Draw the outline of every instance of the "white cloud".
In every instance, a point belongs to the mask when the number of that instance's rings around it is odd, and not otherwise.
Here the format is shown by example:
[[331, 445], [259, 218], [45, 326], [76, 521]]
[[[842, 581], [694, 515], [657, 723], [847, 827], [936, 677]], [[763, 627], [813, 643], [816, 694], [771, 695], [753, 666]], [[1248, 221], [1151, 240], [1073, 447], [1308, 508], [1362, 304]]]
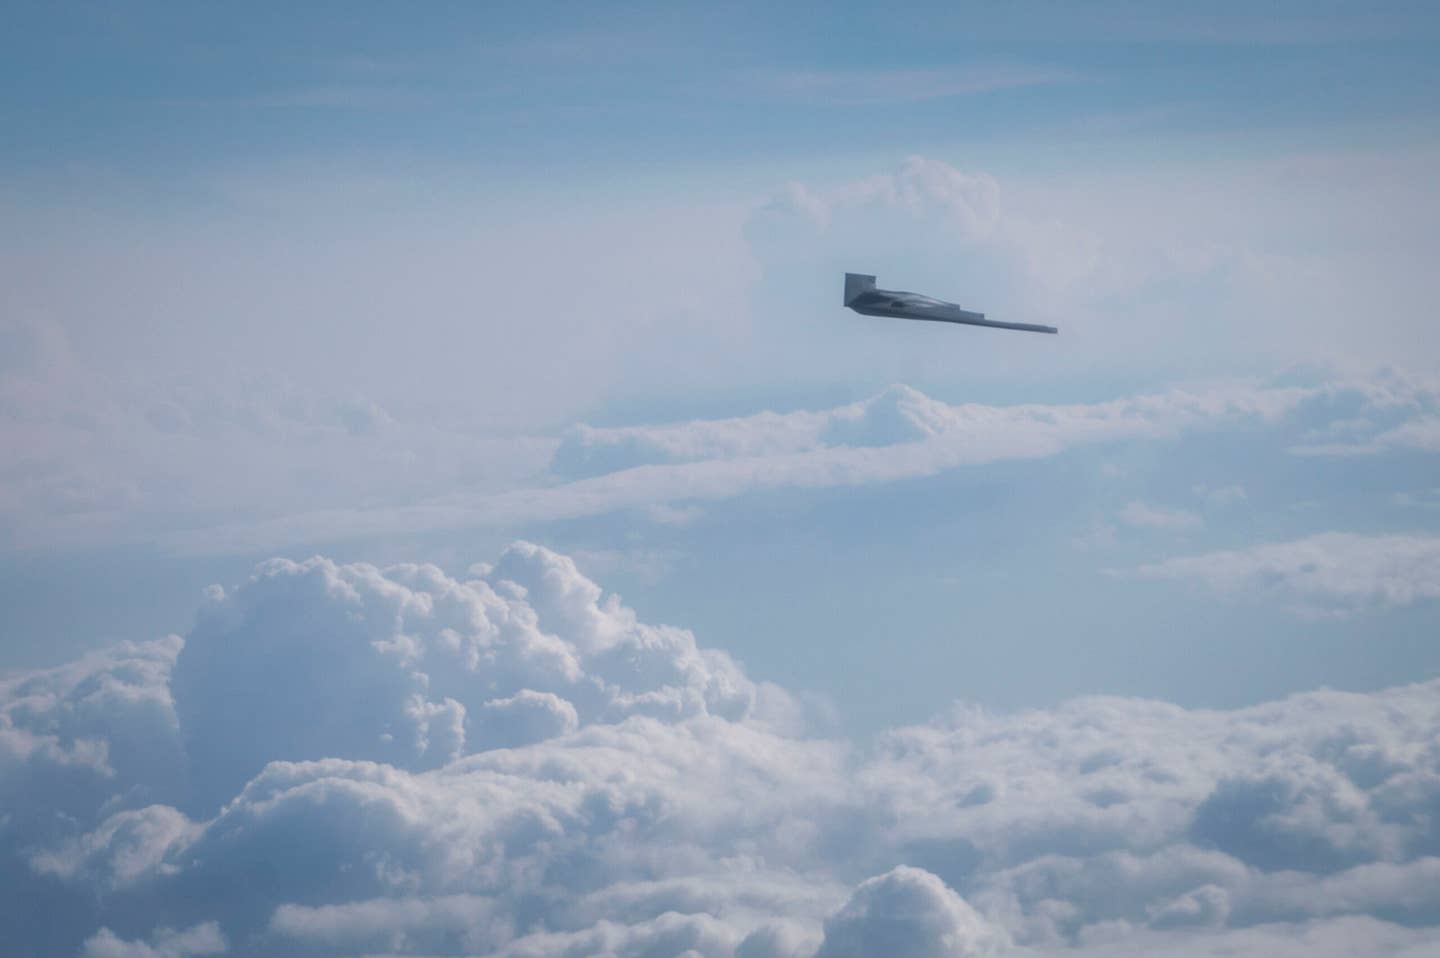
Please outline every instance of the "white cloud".
[[[527, 543], [516, 543], [480, 578], [455, 581], [433, 566], [409, 565], [382, 569], [311, 559], [302, 564], [278, 559], [262, 565], [248, 581], [205, 607], [175, 669], [176, 704], [191, 757], [191, 781], [205, 800], [218, 805], [272, 759], [364, 758], [417, 770], [442, 765], [464, 754], [500, 745], [528, 744], [595, 723], [615, 723], [638, 714], [673, 719], [714, 714], [737, 720], [756, 716], [761, 691], [725, 653], [698, 647], [691, 632], [646, 624], [579, 572], [572, 560]], [[257, 715], [250, 703], [270, 703]]]
[[1382, 434], [1374, 441], [1382, 447], [1394, 447], [1418, 450], [1425, 452], [1440, 452], [1440, 416], [1428, 416], [1409, 421]]
[[[0, 872], [43, 920], [72, 930], [68, 951], [172, 958], [228, 945], [235, 954], [613, 955], [697, 954], [710, 958], [810, 958], [884, 952], [902, 958], [947, 955], [1277, 954], [1287, 936], [1312, 943], [1309, 956], [1400, 952], [1440, 937], [1440, 840], [1433, 814], [1440, 789], [1440, 687], [1434, 682], [1364, 694], [1321, 691], [1234, 711], [1189, 710], [1161, 702], [1099, 696], [1008, 715], [959, 706], [944, 717], [857, 743], [806, 736], [794, 701], [679, 629], [647, 625], [556, 554], [519, 543], [469, 579], [452, 579], [435, 567], [268, 562], [237, 588], [216, 592], [187, 640], [117, 648], [67, 667], [5, 680], [0, 706], [13, 736], [51, 737], [54, 761], [38, 746], [0, 769], [6, 797]], [[108, 747], [105, 761], [71, 761], [80, 733]], [[148, 766], [131, 761], [134, 735], [158, 746]], [[136, 704], [153, 703], [164, 722], [137, 722]], [[78, 794], [56, 768], [90, 783]]]
[[331, 509], [272, 520], [193, 529], [165, 537], [173, 547], [199, 551], [249, 550], [348, 536], [545, 522], [667, 505], [681, 508], [776, 488], [827, 488], [878, 484], [933, 475], [947, 470], [995, 462], [1045, 458], [1081, 445], [1171, 438], [1191, 430], [1276, 422], [1311, 400], [1330, 395], [1328, 389], [1268, 386], [1239, 383], [1086, 404], [950, 405], [897, 385], [870, 399], [818, 412], [762, 413], [746, 417], [652, 426], [570, 429], [555, 451], [552, 470], [570, 481], [483, 495], [454, 494], [415, 506], [377, 509]]
[[649, 507], [646, 511], [646, 516], [653, 521], [662, 525], [679, 526], [687, 525], [695, 521], [704, 515], [704, 510], [694, 506], [675, 506], [663, 503], [659, 503]]
[[476, 724], [485, 730], [485, 741], [502, 746], [525, 745], [574, 732], [579, 726], [578, 714], [573, 704], [557, 695], [522, 689], [513, 696], [484, 702]]
[[[122, 797], [125, 805], [175, 799], [183, 777], [181, 741], [169, 686], [170, 671], [183, 643], [177, 636], [146, 643], [124, 643], [91, 653], [68, 665], [0, 678], [0, 860], [7, 854], [36, 858], [47, 870], [72, 874], [84, 855], [73, 839], [77, 822], [93, 822], [98, 811]], [[62, 850], [38, 851], [71, 838]]]
[[1357, 456], [1376, 455], [1397, 451], [1440, 452], [1440, 416], [1425, 415], [1410, 420], [1360, 441], [1304, 443], [1292, 447], [1292, 451], [1299, 455], [1322, 456]]
[[421, 898], [379, 898], [333, 905], [305, 906], [286, 904], [276, 909], [269, 923], [269, 930], [284, 939], [316, 947], [357, 950], [384, 941], [389, 948], [398, 951], [442, 946], [446, 940], [457, 941], [464, 947], [482, 949], [486, 942], [514, 938], [513, 920], [490, 898], [463, 894]]
[[1421, 535], [1365, 535], [1331, 532], [1292, 541], [1169, 559], [1139, 567], [1135, 572], [1142, 577], [1198, 581], [1222, 593], [1272, 593], [1311, 609], [1338, 612], [1355, 611], [1368, 607], [1394, 607], [1440, 598], [1440, 538]]
[[55, 848], [37, 852], [30, 859], [31, 866], [39, 874], [68, 878], [87, 873], [97, 878], [108, 888], [121, 888], [155, 874], [173, 873], [174, 867], [167, 862], [168, 858], [194, 840], [199, 833], [198, 827], [177, 810], [167, 805], [152, 805], [140, 809], [121, 811], [109, 816], [95, 831], [67, 841]]
[[894, 955], [909, 958], [982, 958], [1011, 950], [1007, 933], [991, 924], [935, 875], [920, 869], [902, 866], [861, 883], [845, 906], [825, 923], [825, 939], [815, 958], [866, 958], [873, 955]]
[[1216, 487], [1203, 483], [1198, 483], [1192, 489], [1195, 495], [1211, 505], [1218, 507], [1226, 507], [1245, 502], [1248, 496], [1244, 487], [1238, 484], [1232, 484]]
[[192, 956], [224, 954], [228, 945], [215, 922], [206, 922], [181, 931], [168, 928], [158, 928], [149, 941], [124, 941], [107, 928], [102, 928], [84, 943], [83, 958], [188, 958]]
[[1433, 929], [1408, 927], [1366, 917], [1349, 917], [1338, 919], [1300, 923], [1273, 923], [1238, 929], [1200, 933], [1175, 933], [1138, 929], [1123, 923], [1097, 930], [1081, 946], [1065, 952], [1073, 958], [1148, 958], [1161, 954], [1178, 958], [1220, 958], [1224, 956], [1253, 956], [1257, 958], [1311, 958], [1318, 955], [1372, 955], [1390, 958], [1429, 958], [1436, 953], [1437, 936]]
[[1128, 503], [1119, 514], [1120, 521], [1132, 526], [1174, 530], [1182, 530], [1198, 528], [1202, 523], [1201, 518], [1194, 513], [1184, 510], [1155, 506], [1138, 500]]

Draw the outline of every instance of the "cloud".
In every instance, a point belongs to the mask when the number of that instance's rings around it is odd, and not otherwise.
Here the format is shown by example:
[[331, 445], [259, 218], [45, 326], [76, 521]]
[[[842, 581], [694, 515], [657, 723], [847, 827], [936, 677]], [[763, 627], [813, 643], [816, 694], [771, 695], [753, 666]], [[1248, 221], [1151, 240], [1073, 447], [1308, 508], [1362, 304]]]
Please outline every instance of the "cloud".
[[660, 425], [603, 428], [580, 426], [569, 429], [554, 451], [551, 483], [480, 495], [453, 494], [408, 507], [369, 509], [341, 508], [291, 515], [281, 519], [196, 528], [164, 537], [173, 548], [200, 551], [250, 550], [339, 537], [485, 526], [512, 526], [631, 511], [649, 514], [658, 505], [686, 508], [764, 490], [850, 487], [895, 482], [993, 462], [1047, 458], [1082, 445], [1174, 438], [1186, 431], [1278, 423], [1310, 402], [1324, 401], [1332, 389], [1231, 383], [1093, 403], [992, 405], [942, 402], [899, 384], [870, 399], [821, 411], [763, 412], [751, 416]]
[[899, 212], [909, 217], [954, 229], [958, 236], [969, 239], [985, 237], [995, 229], [1001, 216], [999, 186], [995, 178], [987, 173], [962, 170], [947, 163], [922, 156], [910, 156], [894, 173], [879, 173], [853, 180], [820, 194], [801, 183], [792, 183], [778, 199], [759, 211], [760, 217], [783, 219], [791, 213], [790, 204], [821, 227], [834, 228], [837, 218], [858, 212], [877, 213]]
[[187, 846], [199, 833], [198, 827], [176, 809], [166, 805], [151, 805], [142, 808], [118, 812], [107, 817], [98, 828], [77, 838], [66, 840], [56, 847], [34, 853], [29, 861], [36, 873], [68, 879], [87, 874], [108, 889], [122, 888], [153, 874], [167, 874], [175, 870], [168, 860], [174, 852]]
[[1417, 492], [1397, 492], [1390, 497], [1390, 501], [1396, 506], [1431, 510], [1440, 508], [1440, 486]]
[[1000, 90], [1074, 82], [1075, 75], [1066, 71], [1004, 66], [964, 69], [928, 69], [849, 71], [796, 71], [769, 75], [760, 79], [765, 86], [787, 97], [831, 103], [858, 104], [879, 104], [909, 102], [976, 95]]
[[1233, 484], [1216, 487], [1203, 483], [1198, 483], [1192, 489], [1195, 495], [1210, 505], [1217, 507], [1227, 507], [1243, 503], [1249, 498], [1244, 487], [1238, 484]]
[[1399, 607], [1440, 597], [1440, 538], [1421, 535], [1365, 535], [1331, 532], [1296, 540], [1199, 555], [1172, 558], [1139, 567], [1134, 574], [1148, 578], [1198, 581], [1220, 593], [1274, 593], [1308, 609], [1344, 613], [1370, 608]]
[[1389, 958], [1425, 958], [1434, 953], [1436, 938], [1433, 929], [1411, 928], [1362, 916], [1312, 922], [1267, 924], [1246, 928], [1195, 934], [1174, 934], [1134, 928], [1122, 922], [1095, 931], [1083, 944], [1065, 953], [1076, 958], [1145, 958], [1159, 954], [1181, 958], [1215, 958], [1219, 956], [1254, 956], [1258, 958], [1303, 958], [1318, 955], [1383, 955]]
[[1409, 421], [1380, 435], [1374, 442], [1383, 448], [1399, 448], [1410, 449], [1426, 452], [1440, 452], [1440, 417], [1428, 416]]
[[181, 751], [178, 723], [169, 686], [170, 672], [184, 642], [177, 636], [146, 643], [123, 643], [91, 653], [65, 666], [0, 678], [0, 797], [6, 810], [0, 818], [0, 845], [26, 837], [35, 840], [51, 835], [63, 819], [88, 815], [116, 794], [152, 799], [172, 796], [178, 786]]
[[1194, 513], [1185, 510], [1160, 507], [1139, 501], [1131, 501], [1120, 511], [1119, 519], [1130, 526], [1175, 530], [1194, 529], [1203, 524], [1201, 518]]
[[0, 689], [9, 759], [1, 767], [0, 874], [17, 894], [0, 907], [9, 938], [48, 953], [184, 956], [225, 947], [237, 955], [701, 955], [707, 958], [811, 958], [882, 952], [904, 958], [949, 955], [1279, 954], [1287, 938], [1311, 942], [1310, 955], [1401, 952], [1440, 937], [1440, 842], [1434, 812], [1440, 789], [1440, 686], [1435, 681], [1363, 694], [1321, 691], [1233, 711], [1189, 710], [1164, 702], [1093, 696], [1046, 709], [1000, 714], [960, 705], [934, 720], [854, 743], [809, 734], [799, 703], [681, 629], [647, 624], [558, 554], [520, 542], [464, 579], [432, 567], [269, 561], [238, 587], [215, 590], [186, 639], [116, 647], [61, 668], [7, 678]]
[[1289, 448], [1292, 454], [1304, 456], [1372, 456], [1407, 452], [1432, 453], [1440, 450], [1440, 417], [1436, 410], [1440, 402], [1440, 386], [1432, 379], [1381, 376], [1375, 380], [1369, 402], [1348, 415], [1336, 415]]
[[[159, 537], [167, 547], [186, 552], [245, 552], [353, 537], [406, 535], [471, 528], [510, 528], [612, 514], [628, 514], [666, 523], [693, 521], [701, 505], [772, 490], [860, 487], [903, 481], [996, 462], [1038, 460], [1090, 445], [1164, 441], [1204, 431], [1267, 429], [1283, 447], [1289, 436], [1368, 411], [1380, 419], [1411, 414], [1436, 403], [1428, 385], [1392, 377], [1322, 380], [1304, 385], [1239, 381], [1219, 382], [1092, 403], [1025, 403], [1010, 405], [944, 402], [905, 385], [893, 385], [871, 398], [826, 409], [759, 413], [731, 418], [616, 427], [571, 426], [556, 437], [513, 441], [531, 457], [546, 449], [549, 460], [532, 459], [533, 472], [478, 491], [452, 490], [403, 505], [352, 505], [343, 494], [333, 506], [265, 519], [191, 525]], [[1201, 493], [1216, 505], [1236, 501], [1236, 486]], [[1148, 514], [1137, 511], [1133, 520], [1143, 524]], [[1185, 522], [1179, 509], [1171, 522]]]
[[815, 958], [865, 958], [872, 955], [893, 955], [908, 958], [981, 958], [1011, 950], [1007, 934], [990, 923], [935, 875], [920, 869], [903, 866], [861, 883], [845, 906], [825, 922], [825, 938]]
[[420, 947], [452, 940], [477, 948], [483, 947], [484, 942], [513, 937], [513, 927], [509, 918], [492, 899], [471, 895], [447, 895], [430, 898], [379, 898], [335, 905], [305, 906], [286, 904], [276, 909], [269, 923], [269, 930], [280, 938], [318, 948], [362, 948], [382, 940], [395, 950]]
[[83, 958], [189, 958], [193, 956], [224, 954], [228, 945], [215, 922], [206, 922], [182, 931], [166, 928], [157, 929], [150, 941], [123, 941], [108, 928], [102, 928], [84, 943]]
[[647, 624], [580, 573], [571, 559], [527, 543], [516, 543], [480, 578], [455, 581], [433, 566], [339, 565], [324, 559], [265, 562], [247, 582], [205, 606], [175, 668], [173, 687], [189, 753], [191, 778], [202, 806], [216, 807], [273, 759], [302, 760], [338, 756], [376, 761], [414, 770], [437, 767], [472, 752], [539, 741], [595, 723], [617, 723], [637, 714], [674, 719], [713, 714], [736, 720], [758, 715], [762, 698], [785, 699], [777, 689], [763, 693], [723, 651], [699, 648], [691, 632]]

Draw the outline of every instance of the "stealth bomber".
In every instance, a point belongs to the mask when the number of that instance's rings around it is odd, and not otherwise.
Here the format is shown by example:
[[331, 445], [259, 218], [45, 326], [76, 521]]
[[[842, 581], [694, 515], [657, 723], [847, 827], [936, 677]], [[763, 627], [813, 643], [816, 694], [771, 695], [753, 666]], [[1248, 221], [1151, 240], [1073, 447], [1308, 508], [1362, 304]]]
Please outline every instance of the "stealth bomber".
[[945, 322], [1055, 334], [1058, 328], [1043, 325], [1000, 322], [986, 319], [983, 313], [964, 310], [955, 304], [912, 292], [883, 290], [876, 287], [876, 277], [872, 275], [845, 273], [844, 305], [861, 314], [872, 316]]

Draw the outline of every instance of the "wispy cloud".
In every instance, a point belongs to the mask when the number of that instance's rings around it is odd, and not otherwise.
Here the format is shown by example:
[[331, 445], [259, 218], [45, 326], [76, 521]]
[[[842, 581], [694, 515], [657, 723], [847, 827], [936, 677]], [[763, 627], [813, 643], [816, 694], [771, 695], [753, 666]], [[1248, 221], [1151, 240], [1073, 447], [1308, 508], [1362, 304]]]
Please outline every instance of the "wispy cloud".
[[1120, 520], [1130, 526], [1174, 530], [1183, 530], [1197, 528], [1203, 523], [1200, 517], [1194, 513], [1185, 510], [1166, 508], [1139, 501], [1132, 501], [1123, 508], [1119, 515]]
[[1205, 483], [1198, 483], [1192, 487], [1193, 493], [1210, 505], [1220, 507], [1232, 506], [1246, 501], [1248, 496], [1243, 486], [1236, 484], [1215, 487]]
[[1398, 492], [1393, 494], [1390, 500], [1392, 504], [1405, 508], [1417, 508], [1431, 510], [1440, 510], [1440, 487], [1436, 487], [1426, 490], [1422, 490], [1415, 492]]
[[[1398, 408], [1423, 423], [1434, 403], [1427, 386], [1411, 389], [1359, 380], [1297, 387], [1231, 381], [1089, 403], [951, 404], [899, 385], [859, 402], [823, 409], [757, 413], [733, 418], [619, 427], [572, 426], [556, 434], [488, 436], [452, 422], [448, 426], [356, 396], [339, 403], [296, 394], [279, 403], [224, 403], [200, 393], [173, 392], [128, 409], [96, 402], [87, 408], [109, 438], [103, 450], [67, 406], [52, 407], [26, 399], [23, 380], [0, 381], [0, 394], [18, 397], [0, 424], [17, 454], [15, 465], [0, 472], [0, 517], [10, 521], [15, 544], [67, 545], [146, 541], [189, 552], [263, 551], [349, 538], [485, 527], [507, 528], [626, 512], [672, 527], [692, 522], [704, 505], [767, 490], [861, 487], [913, 479], [996, 462], [1038, 460], [1084, 446], [1172, 439], [1194, 431], [1257, 427], [1276, 430], [1277, 444], [1319, 418], [1376, 409], [1393, 419]], [[1182, 529], [1199, 524], [1200, 509], [1136, 501], [1117, 519], [1135, 527]], [[255, 482], [217, 463], [288, 463], [292, 472]], [[1208, 509], [1241, 501], [1242, 487], [1193, 487]], [[183, 500], [163, 494], [184, 476], [190, 491]]]
[[1169, 559], [1139, 567], [1134, 573], [1147, 578], [1197, 581], [1218, 592], [1228, 594], [1273, 594], [1294, 603], [1299, 611], [1346, 614], [1370, 607], [1396, 607], [1440, 598], [1440, 537], [1424, 535], [1365, 535], [1329, 532], [1297, 540]]
[[202, 552], [278, 548], [301, 542], [368, 535], [481, 526], [511, 526], [726, 499], [761, 490], [863, 486], [929, 476], [951, 469], [995, 462], [1045, 458], [1083, 444], [1173, 437], [1186, 430], [1279, 418], [1316, 393], [1312, 390], [1239, 384], [1196, 391], [1181, 390], [1092, 404], [950, 405], [899, 385], [871, 399], [819, 412], [763, 413], [734, 419], [605, 429], [583, 427], [570, 431], [555, 452], [554, 470], [574, 480], [482, 495], [437, 497], [417, 505], [398, 508], [338, 508], [170, 534], [164, 541], [181, 550]]
[[1067, 70], [1016, 66], [977, 66], [890, 70], [829, 71], [825, 70], [780, 72], [762, 75], [759, 81], [763, 87], [783, 97], [841, 104], [883, 104], [970, 96], [1008, 89], [1075, 83], [1079, 75]]
[[1423, 452], [1440, 452], [1440, 416], [1429, 415], [1419, 417], [1378, 433], [1369, 438], [1352, 441], [1337, 441], [1300, 444], [1291, 448], [1291, 452], [1298, 455], [1321, 456], [1360, 456], [1375, 455], [1397, 450], [1415, 450]]
[[260, 108], [327, 109], [359, 111], [409, 109], [433, 106], [441, 100], [434, 92], [398, 85], [327, 84], [292, 89], [268, 94], [258, 94], [228, 101], [229, 105]]

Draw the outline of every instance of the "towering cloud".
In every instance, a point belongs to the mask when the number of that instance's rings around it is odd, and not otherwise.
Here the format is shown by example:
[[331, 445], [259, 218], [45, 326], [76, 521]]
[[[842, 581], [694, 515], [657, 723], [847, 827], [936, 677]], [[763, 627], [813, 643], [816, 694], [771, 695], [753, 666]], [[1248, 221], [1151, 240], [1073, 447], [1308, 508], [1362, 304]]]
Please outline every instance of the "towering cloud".
[[[751, 716], [762, 693], [724, 652], [700, 648], [685, 629], [648, 625], [578, 572], [572, 560], [527, 543], [517, 543], [483, 577], [454, 581], [434, 566], [341, 566], [320, 557], [301, 563], [277, 560], [264, 564], [232, 594], [218, 596], [203, 612], [176, 666], [173, 683], [200, 812], [214, 811], [271, 761], [340, 757], [378, 762], [413, 771], [439, 767], [472, 752], [541, 741], [585, 726], [618, 723], [631, 716], [649, 716], [671, 722], [712, 715], [738, 721]], [[772, 688], [766, 694], [783, 712], [789, 697]]]

